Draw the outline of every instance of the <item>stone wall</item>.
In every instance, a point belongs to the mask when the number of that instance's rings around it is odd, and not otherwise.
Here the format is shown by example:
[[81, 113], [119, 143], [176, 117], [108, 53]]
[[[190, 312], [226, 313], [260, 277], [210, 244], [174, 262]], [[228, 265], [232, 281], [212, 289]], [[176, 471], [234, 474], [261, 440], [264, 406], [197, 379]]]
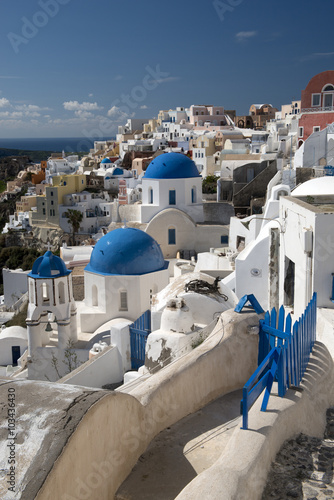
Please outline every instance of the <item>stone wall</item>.
[[203, 204], [203, 208], [204, 218], [205, 223], [211, 222], [216, 224], [229, 225], [230, 223], [230, 218], [234, 216], [234, 208], [231, 203], [225, 202], [208, 202]]

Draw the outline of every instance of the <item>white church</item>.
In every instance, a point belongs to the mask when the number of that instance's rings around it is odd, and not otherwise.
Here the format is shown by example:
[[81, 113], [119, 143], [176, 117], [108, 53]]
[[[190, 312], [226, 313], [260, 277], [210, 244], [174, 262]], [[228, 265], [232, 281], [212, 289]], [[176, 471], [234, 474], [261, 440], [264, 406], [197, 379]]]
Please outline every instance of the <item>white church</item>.
[[142, 179], [142, 204], [119, 205], [119, 215], [122, 220], [140, 223], [142, 228], [158, 242], [165, 258], [174, 258], [180, 252], [186, 250], [194, 253], [206, 251], [211, 247], [218, 247], [226, 243], [228, 236], [228, 230], [227, 226], [210, 222], [205, 224], [204, 206], [202, 199], [202, 178], [199, 173], [195, 163], [187, 156], [181, 153], [168, 152], [155, 157], [148, 166]]

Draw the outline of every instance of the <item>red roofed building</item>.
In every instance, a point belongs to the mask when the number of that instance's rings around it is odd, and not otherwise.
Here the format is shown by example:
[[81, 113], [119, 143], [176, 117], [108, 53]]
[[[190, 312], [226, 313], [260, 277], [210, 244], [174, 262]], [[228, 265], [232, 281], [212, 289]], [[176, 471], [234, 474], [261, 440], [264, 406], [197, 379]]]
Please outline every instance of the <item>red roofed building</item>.
[[302, 91], [301, 100], [301, 116], [299, 122], [299, 146], [314, 132], [323, 130], [329, 124], [334, 123], [334, 71], [330, 70], [315, 75], [309, 82], [306, 88]]

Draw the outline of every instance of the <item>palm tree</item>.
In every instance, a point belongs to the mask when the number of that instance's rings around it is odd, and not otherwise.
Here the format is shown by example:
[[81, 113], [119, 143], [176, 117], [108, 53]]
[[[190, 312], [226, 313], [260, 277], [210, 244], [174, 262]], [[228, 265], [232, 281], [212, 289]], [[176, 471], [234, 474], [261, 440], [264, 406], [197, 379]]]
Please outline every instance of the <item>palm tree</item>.
[[65, 212], [65, 216], [67, 217], [68, 221], [68, 222], [72, 227], [72, 245], [75, 245], [75, 236], [76, 234], [79, 230], [81, 221], [83, 220], [83, 216], [82, 212], [79, 211], [74, 209], [70, 209]]

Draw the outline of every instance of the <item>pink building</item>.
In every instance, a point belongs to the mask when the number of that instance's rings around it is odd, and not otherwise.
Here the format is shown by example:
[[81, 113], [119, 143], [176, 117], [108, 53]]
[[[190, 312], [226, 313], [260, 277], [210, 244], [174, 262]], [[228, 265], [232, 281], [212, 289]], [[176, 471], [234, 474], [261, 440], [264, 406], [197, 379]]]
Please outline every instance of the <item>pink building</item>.
[[329, 70], [316, 75], [311, 79], [306, 87], [302, 92], [301, 99], [301, 117], [299, 121], [299, 146], [314, 132], [321, 131], [329, 124], [334, 122], [334, 70]]
[[230, 124], [228, 117], [224, 114], [224, 107], [220, 106], [204, 105], [192, 105], [189, 110], [189, 123], [197, 127], [201, 127], [206, 128], [205, 125], [206, 124], [213, 126], [229, 126]]

